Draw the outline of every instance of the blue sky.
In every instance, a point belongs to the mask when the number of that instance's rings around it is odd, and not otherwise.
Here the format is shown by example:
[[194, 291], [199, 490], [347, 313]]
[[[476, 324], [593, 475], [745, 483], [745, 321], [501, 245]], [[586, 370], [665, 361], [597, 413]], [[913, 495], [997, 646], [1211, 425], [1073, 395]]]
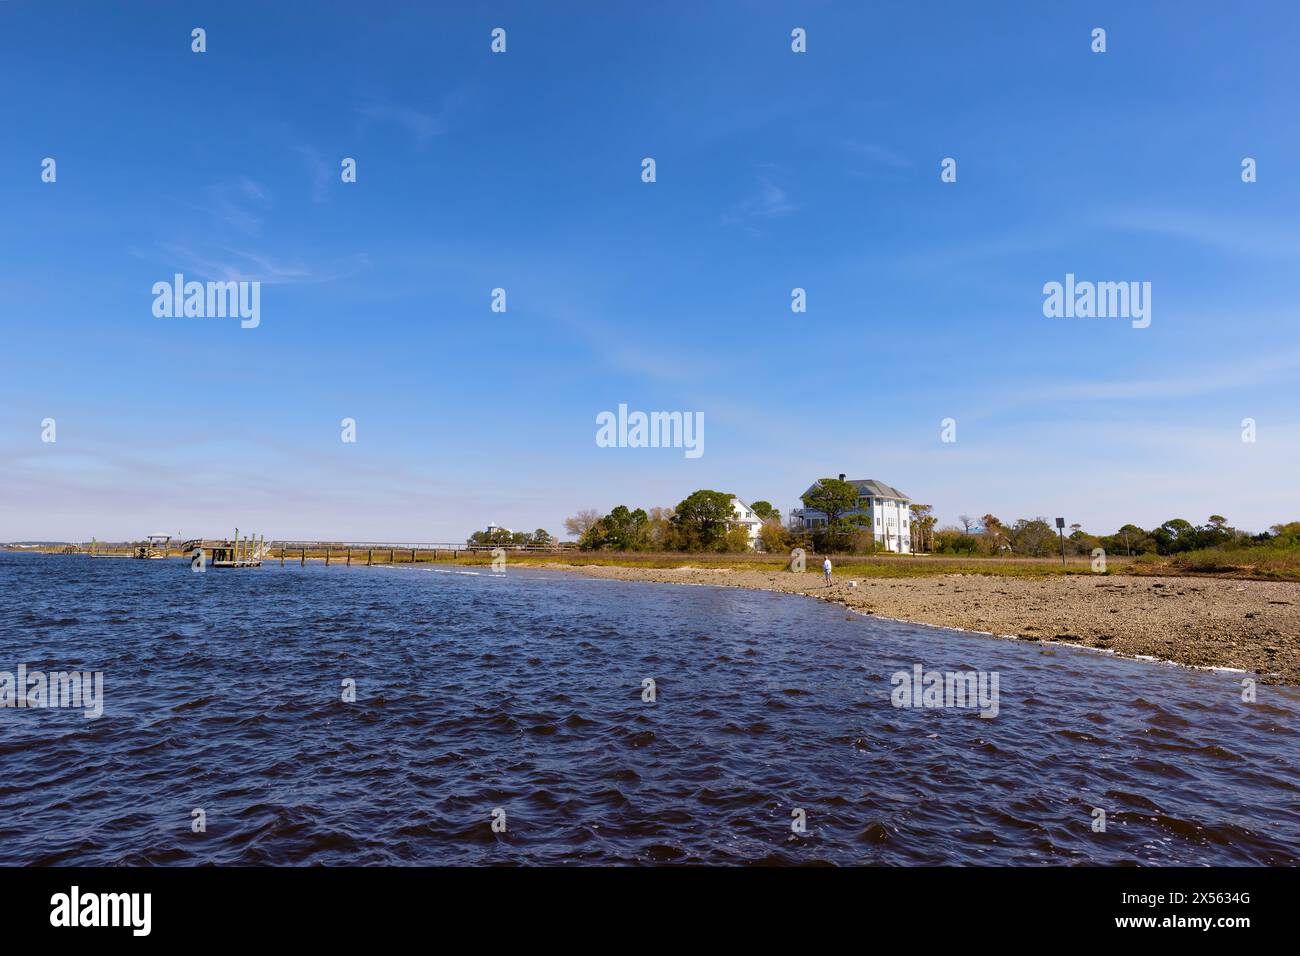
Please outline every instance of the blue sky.
[[[1300, 215], [1300, 130], [1295, 121], [1300, 15], [1292, 3], [611, 4], [51, 3], [0, 2], [1, 191], [6, 254], [0, 264], [0, 538], [133, 538], [152, 531], [218, 534], [237, 526], [279, 537], [457, 541], [488, 522], [557, 533], [577, 509], [673, 504], [702, 486], [791, 507], [813, 477], [843, 472], [896, 485], [952, 523], [958, 514], [1062, 515], [1095, 531], [1219, 513], [1248, 530], [1300, 517]], [[214, 318], [155, 318], [151, 286], [179, 272], [196, 279], [261, 280], [261, 326]], [[1153, 319], [1145, 330], [1120, 319], [1043, 317], [1043, 284], [1069, 274], [1097, 281], [1150, 281]], [[705, 453], [595, 446], [596, 414], [618, 407], [705, 413]], [[940, 183], [942, 158], [958, 160], [958, 182]], [[507, 29], [507, 53], [489, 52], [492, 28]], [[807, 29], [808, 53], [790, 52], [792, 28]], [[342, 157], [357, 159], [358, 182], [340, 182]], [[808, 312], [791, 313], [791, 288], [807, 289]], [[207, 29], [207, 53], [191, 53], [191, 28]], [[508, 313], [489, 310], [492, 288], [507, 290]], [[40, 161], [56, 158], [58, 182], [41, 183]], [[1258, 183], [1240, 181], [1245, 156], [1258, 160]], [[342, 418], [357, 420], [357, 442], [339, 441]], [[1107, 53], [1089, 50], [1095, 26], [1107, 29]], [[657, 183], [640, 181], [645, 156], [657, 160]], [[1240, 441], [1244, 417], [1257, 420], [1257, 442]], [[939, 441], [946, 417], [957, 420], [957, 442]], [[44, 418], [56, 419], [57, 442], [40, 441]]]

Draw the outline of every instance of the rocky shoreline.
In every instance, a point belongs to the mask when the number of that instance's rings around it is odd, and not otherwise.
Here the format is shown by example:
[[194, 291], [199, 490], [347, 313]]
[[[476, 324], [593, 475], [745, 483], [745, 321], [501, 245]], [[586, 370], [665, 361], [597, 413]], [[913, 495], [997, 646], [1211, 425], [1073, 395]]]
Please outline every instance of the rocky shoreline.
[[1020, 577], [958, 574], [903, 578], [857, 578], [836, 576], [829, 588], [818, 573], [718, 568], [651, 568], [550, 564], [552, 568], [608, 579], [735, 587], [803, 595], [842, 604], [853, 610], [902, 620], [989, 633], [1031, 641], [1055, 641], [1108, 650], [1127, 657], [1148, 657], [1192, 666], [1234, 668], [1257, 674], [1265, 682], [1300, 686], [1300, 584], [1186, 576], [1157, 577], [1116, 575]]

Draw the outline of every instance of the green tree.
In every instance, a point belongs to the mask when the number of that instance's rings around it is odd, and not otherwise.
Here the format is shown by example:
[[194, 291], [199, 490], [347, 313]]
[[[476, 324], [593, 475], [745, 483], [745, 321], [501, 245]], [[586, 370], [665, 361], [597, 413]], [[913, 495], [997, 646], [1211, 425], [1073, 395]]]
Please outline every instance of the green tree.
[[1014, 552], [1039, 557], [1050, 553], [1057, 542], [1057, 532], [1043, 516], [1033, 519], [1018, 519], [1007, 532], [1010, 543]]
[[625, 505], [618, 505], [601, 521], [605, 526], [605, 538], [607, 546], [619, 550], [634, 550], [643, 545], [648, 516], [643, 509], [629, 510]]
[[743, 526], [736, 525], [731, 527], [724, 533], [721, 545], [721, 549], [727, 552], [736, 553], [748, 551], [750, 547], [748, 532]]
[[780, 521], [780, 512], [765, 500], [753, 502], [750, 507], [759, 517], [765, 521], [770, 520]]
[[607, 515], [597, 520], [581, 537], [579, 544], [584, 550], [612, 549], [617, 550], [636, 550], [644, 547], [648, 539], [649, 518], [643, 509], [630, 510], [624, 505], [618, 505]]
[[778, 519], [766, 519], [760, 528], [760, 540], [764, 550], [775, 553], [783, 551], [788, 547], [790, 538]]
[[[468, 537], [467, 544], [483, 546], [494, 545], [505, 545], [519, 543], [526, 543], [526, 541], [519, 541], [518, 536], [523, 533], [513, 533], [502, 528], [496, 528], [490, 533], [485, 530], [475, 531]], [[523, 534], [524, 539], [528, 537]]]
[[677, 505], [672, 521], [681, 536], [681, 546], [687, 549], [712, 549], [720, 543], [734, 518], [731, 502], [732, 494], [709, 490], [697, 490]]
[[1218, 514], [1209, 516], [1207, 526], [1198, 529], [1198, 547], [1218, 547], [1228, 543], [1236, 536], [1236, 531], [1227, 525], [1226, 518]]
[[652, 507], [649, 511], [646, 531], [647, 543], [647, 548], [656, 550], [665, 551], [677, 549], [677, 532], [672, 522], [674, 514], [674, 509], [670, 507]]
[[1151, 532], [1157, 547], [1157, 552], [1163, 555], [1168, 555], [1190, 550], [1196, 546], [1196, 529], [1190, 522], [1180, 518], [1174, 518], [1167, 521]]
[[814, 486], [801, 499], [806, 508], [821, 512], [826, 515], [827, 527], [833, 534], [840, 531], [840, 518], [844, 513], [854, 510], [858, 505], [859, 492], [855, 486], [843, 480], [832, 478], [824, 478], [817, 481]]
[[1072, 553], [1080, 555], [1090, 555], [1095, 548], [1100, 547], [1105, 549], [1101, 539], [1083, 530], [1080, 524], [1075, 523], [1070, 526], [1072, 532], [1065, 538]]
[[933, 529], [937, 522], [937, 518], [932, 515], [932, 506], [925, 504], [910, 504], [909, 508], [911, 516], [912, 532], [911, 536], [913, 550], [926, 550], [928, 541], [930, 551], [933, 549]]
[[1127, 523], [1120, 527], [1115, 534], [1100, 538], [1101, 545], [1109, 554], [1124, 555], [1151, 553], [1156, 550], [1155, 542], [1147, 531], [1132, 523]]
[[997, 554], [1005, 545], [1009, 543], [1007, 529], [1003, 522], [994, 515], [990, 513], [984, 515], [980, 520], [983, 529], [982, 536], [985, 548], [989, 554]]
[[1269, 543], [1285, 547], [1300, 547], [1300, 522], [1278, 523], [1270, 527]]
[[936, 553], [974, 555], [979, 552], [980, 544], [978, 536], [960, 528], [952, 527], [943, 527], [934, 532], [933, 545], [932, 549]]

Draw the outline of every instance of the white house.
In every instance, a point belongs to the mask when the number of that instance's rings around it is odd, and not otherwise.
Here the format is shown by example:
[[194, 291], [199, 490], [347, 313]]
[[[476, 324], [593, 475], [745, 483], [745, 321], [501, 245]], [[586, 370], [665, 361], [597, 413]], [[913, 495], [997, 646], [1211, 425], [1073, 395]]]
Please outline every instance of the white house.
[[[847, 480], [842, 473], [839, 479], [853, 485], [859, 493], [857, 507], [840, 517], [866, 516], [866, 527], [870, 528], [877, 543], [885, 546], [886, 550], [896, 552], [912, 552], [910, 530], [911, 518], [910, 509], [911, 499], [899, 490], [876, 480]], [[827, 515], [814, 509], [804, 508], [791, 511], [791, 519], [802, 523], [802, 528], [811, 529], [827, 524]], [[815, 482], [800, 498], [806, 496], [819, 486], [820, 482]]]
[[760, 548], [760, 531], [764, 520], [756, 514], [749, 505], [734, 495], [731, 500], [732, 508], [735, 519], [732, 523], [732, 527], [744, 527], [747, 532], [749, 547], [752, 551]]

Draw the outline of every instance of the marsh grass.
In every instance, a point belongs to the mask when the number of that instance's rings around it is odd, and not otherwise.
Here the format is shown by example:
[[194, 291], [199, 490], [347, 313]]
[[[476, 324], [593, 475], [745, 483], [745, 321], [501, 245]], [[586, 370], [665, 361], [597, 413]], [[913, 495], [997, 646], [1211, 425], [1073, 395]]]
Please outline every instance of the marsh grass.
[[[905, 578], [952, 574], [976, 574], [996, 576], [1041, 577], [1069, 574], [1092, 574], [1090, 559], [1073, 557], [1063, 566], [1059, 559], [972, 558], [939, 556], [872, 556], [832, 555], [833, 575], [838, 579], [867, 578]], [[516, 555], [507, 551], [507, 564], [519, 566], [589, 566], [663, 569], [682, 568], [787, 572], [790, 559], [766, 554], [734, 554], [703, 552], [676, 553], [598, 552], [580, 552]], [[820, 575], [822, 556], [808, 553], [806, 573]], [[486, 565], [492, 563], [489, 555], [461, 557], [457, 563]], [[1125, 558], [1118, 563], [1125, 566], [1129, 560]]]
[[1300, 548], [1262, 545], [1250, 547], [1232, 547], [1200, 549], [1170, 556], [1144, 555], [1134, 560], [1132, 571], [1139, 574], [1164, 574], [1209, 575], [1250, 579], [1300, 582]]

